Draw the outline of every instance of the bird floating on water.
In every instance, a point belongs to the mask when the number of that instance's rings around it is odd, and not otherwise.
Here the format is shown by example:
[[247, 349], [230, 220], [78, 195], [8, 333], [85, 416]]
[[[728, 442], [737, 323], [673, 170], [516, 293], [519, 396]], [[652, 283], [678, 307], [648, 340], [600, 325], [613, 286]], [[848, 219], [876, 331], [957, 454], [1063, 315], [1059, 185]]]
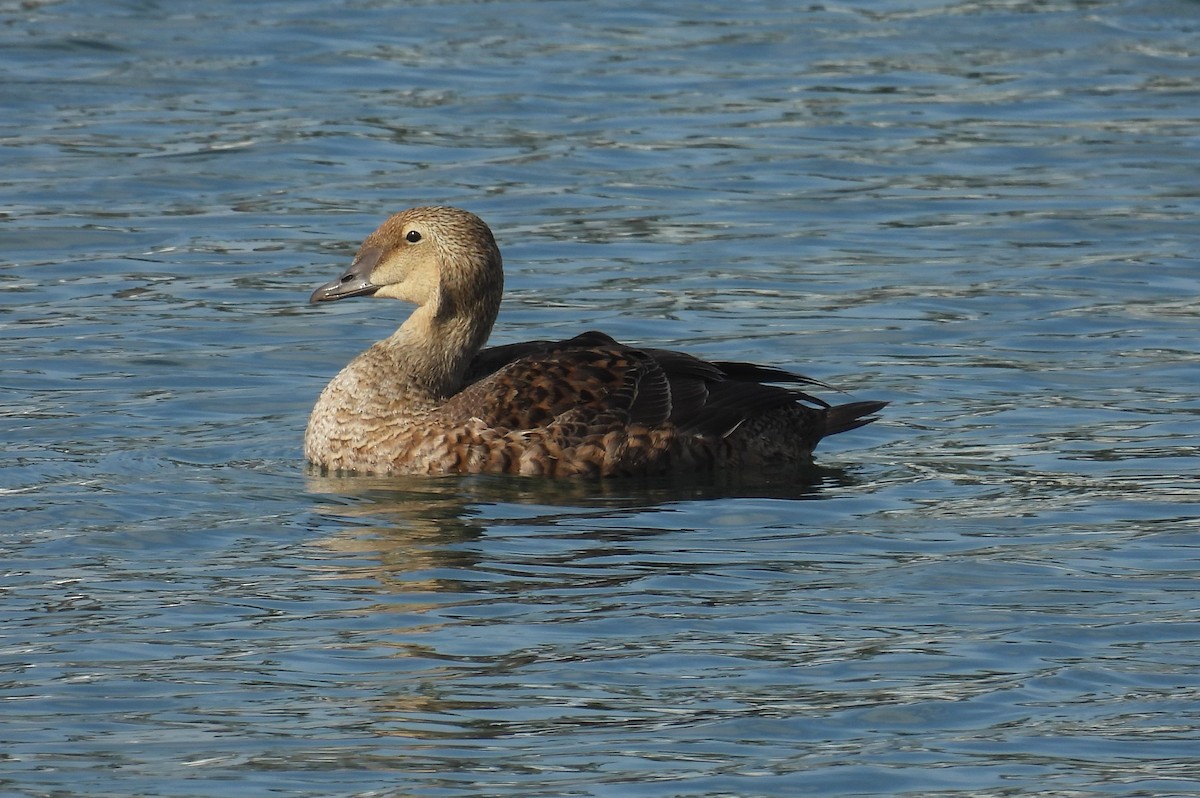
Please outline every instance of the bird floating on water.
[[324, 471], [393, 474], [507, 473], [556, 477], [607, 477], [731, 470], [774, 470], [812, 465], [812, 451], [822, 438], [871, 423], [887, 402], [864, 401], [832, 405], [793, 386], [823, 384], [781, 369], [741, 362], [707, 361], [675, 351], [623, 345], [604, 333], [591, 331], [563, 341], [541, 340], [484, 348], [499, 311], [503, 288], [502, 257], [490, 228], [474, 214], [453, 207], [418, 207], [394, 215], [367, 237], [345, 273], [312, 293], [311, 303], [369, 296], [406, 300], [417, 307], [397, 331], [353, 359], [319, 395], [305, 434], [305, 457]]

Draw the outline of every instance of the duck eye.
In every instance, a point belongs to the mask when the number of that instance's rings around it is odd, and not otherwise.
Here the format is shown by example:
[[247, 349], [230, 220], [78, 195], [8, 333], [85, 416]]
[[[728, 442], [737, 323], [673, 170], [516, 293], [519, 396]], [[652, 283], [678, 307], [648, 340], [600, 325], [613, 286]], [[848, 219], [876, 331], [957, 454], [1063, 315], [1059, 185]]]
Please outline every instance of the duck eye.
[[405, 235], [406, 240], [410, 243], [415, 243], [419, 242], [422, 238], [421, 233], [416, 230], [411, 230]]

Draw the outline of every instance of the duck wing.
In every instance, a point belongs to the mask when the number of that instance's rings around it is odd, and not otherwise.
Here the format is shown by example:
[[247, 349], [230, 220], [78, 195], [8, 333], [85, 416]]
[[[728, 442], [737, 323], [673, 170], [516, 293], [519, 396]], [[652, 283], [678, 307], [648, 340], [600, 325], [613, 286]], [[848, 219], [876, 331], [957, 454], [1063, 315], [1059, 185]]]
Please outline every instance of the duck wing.
[[479, 419], [493, 427], [522, 430], [544, 427], [569, 413], [573, 422], [657, 426], [667, 422], [672, 408], [670, 380], [659, 363], [642, 350], [623, 346], [601, 334], [587, 334], [562, 342], [530, 342], [483, 350], [473, 363], [468, 373], [475, 380], [444, 405], [444, 411], [456, 416]]
[[494, 373], [512, 362], [529, 357], [544, 357], [553, 352], [568, 349], [604, 346], [622, 346], [606, 334], [590, 330], [571, 339], [560, 341], [540, 340], [521, 342], [485, 348], [478, 352], [469, 364], [463, 380], [464, 386], [468, 386]]
[[531, 341], [483, 349], [468, 367], [465, 390], [450, 400], [454, 412], [480, 418], [491, 425], [511, 429], [531, 429], [545, 426], [569, 412], [573, 420], [624, 424], [637, 423], [653, 427], [669, 422], [684, 433], [725, 438], [746, 420], [804, 401], [824, 410], [829, 404], [802, 391], [772, 383], [823, 385], [814, 379], [780, 369], [735, 361], [711, 362], [674, 350], [636, 348], [623, 345], [604, 333], [590, 331], [564, 341]]

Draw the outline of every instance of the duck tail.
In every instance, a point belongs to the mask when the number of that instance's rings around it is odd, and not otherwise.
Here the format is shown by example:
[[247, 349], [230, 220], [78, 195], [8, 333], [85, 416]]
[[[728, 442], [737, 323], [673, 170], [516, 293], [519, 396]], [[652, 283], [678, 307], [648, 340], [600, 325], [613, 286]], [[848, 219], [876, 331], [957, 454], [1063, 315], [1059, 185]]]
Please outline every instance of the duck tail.
[[831, 407], [826, 411], [824, 436], [841, 433], [858, 428], [877, 420], [878, 416], [874, 415], [889, 403], [885, 401], [863, 401], [843, 404]]

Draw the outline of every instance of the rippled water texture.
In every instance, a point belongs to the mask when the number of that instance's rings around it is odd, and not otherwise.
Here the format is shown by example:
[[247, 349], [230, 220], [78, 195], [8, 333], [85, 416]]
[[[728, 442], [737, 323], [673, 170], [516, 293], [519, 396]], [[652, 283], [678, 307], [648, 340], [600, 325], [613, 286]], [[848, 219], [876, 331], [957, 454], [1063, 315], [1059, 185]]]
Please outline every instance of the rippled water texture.
[[[829, 796], [1200, 795], [1197, 407], [1200, 3], [1145, 0], [801, 3], [781, 2], [78, 2], [0, 2], [0, 701], [0, 794], [19, 796]], [[333, 372], [404, 317], [401, 304], [363, 300], [309, 308], [306, 295], [341, 269], [361, 239], [392, 210], [432, 202], [464, 205], [490, 221], [507, 255], [508, 295], [494, 341], [603, 329], [623, 340], [790, 367], [839, 386], [847, 399], [890, 399], [885, 421], [826, 442], [815, 485], [762, 478], [588, 485], [487, 478], [400, 481], [321, 478], [305, 472], [298, 447], [311, 401]]]

